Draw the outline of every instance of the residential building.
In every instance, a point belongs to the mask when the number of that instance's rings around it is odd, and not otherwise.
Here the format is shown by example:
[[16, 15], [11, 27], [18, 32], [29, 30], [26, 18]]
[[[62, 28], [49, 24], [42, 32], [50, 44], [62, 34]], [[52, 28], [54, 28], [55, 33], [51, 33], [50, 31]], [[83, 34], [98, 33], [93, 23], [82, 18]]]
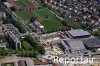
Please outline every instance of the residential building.
[[34, 21], [34, 25], [38, 28], [40, 29], [44, 29], [44, 26], [42, 25], [41, 24], [39, 21]]
[[6, 37], [8, 41], [12, 44], [12, 48], [17, 49], [21, 49], [22, 48], [21, 43], [21, 42], [18, 37], [17, 39], [17, 36], [14, 36], [16, 35], [11, 32], [7, 32]]
[[19, 40], [20, 34], [20, 33], [16, 27], [13, 26], [15, 25], [9, 24], [4, 24], [3, 27], [6, 38], [11, 44], [14, 49], [21, 49], [22, 48], [21, 45], [21, 41]]
[[37, 33], [42, 33], [43, 29], [44, 31], [44, 26], [38, 21], [34, 21], [33, 25], [35, 30], [36, 30]]

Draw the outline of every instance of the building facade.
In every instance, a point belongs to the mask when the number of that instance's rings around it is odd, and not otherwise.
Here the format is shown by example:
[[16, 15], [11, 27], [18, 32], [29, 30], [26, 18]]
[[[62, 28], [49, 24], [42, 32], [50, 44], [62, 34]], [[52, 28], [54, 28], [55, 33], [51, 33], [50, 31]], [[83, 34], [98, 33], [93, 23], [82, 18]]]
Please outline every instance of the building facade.
[[19, 39], [20, 33], [16, 27], [15, 27], [11, 24], [4, 24], [3, 27], [5, 36], [9, 43], [11, 43], [12, 47], [12, 48], [17, 49], [21, 49], [22, 48], [21, 43], [21, 41]]

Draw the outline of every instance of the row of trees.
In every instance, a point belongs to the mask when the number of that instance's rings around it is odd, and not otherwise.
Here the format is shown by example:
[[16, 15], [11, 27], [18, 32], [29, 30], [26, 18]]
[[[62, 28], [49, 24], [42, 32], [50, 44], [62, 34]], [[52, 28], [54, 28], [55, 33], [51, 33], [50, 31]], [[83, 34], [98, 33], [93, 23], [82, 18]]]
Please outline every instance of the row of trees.
[[29, 42], [34, 49], [35, 50], [40, 54], [44, 54], [45, 53], [45, 49], [41, 43], [40, 43], [34, 38], [33, 38], [30, 34], [26, 36], [25, 40]]
[[28, 57], [36, 57], [38, 54], [38, 52], [33, 50], [21, 50], [23, 49], [19, 50], [14, 50], [10, 49], [4, 50], [6, 49], [0, 49], [0, 55], [5, 56], [13, 54], [15, 54], [19, 56]]
[[21, 33], [26, 33], [27, 31], [27, 29], [19, 22], [15, 20], [11, 17], [12, 16], [6, 13], [7, 17], [2, 18], [3, 22], [3, 24], [7, 24], [11, 23], [16, 27], [18, 28]]
[[16, 21], [11, 22], [13, 23], [13, 25], [17, 27], [21, 33], [26, 33], [27, 31], [27, 29], [20, 23]]

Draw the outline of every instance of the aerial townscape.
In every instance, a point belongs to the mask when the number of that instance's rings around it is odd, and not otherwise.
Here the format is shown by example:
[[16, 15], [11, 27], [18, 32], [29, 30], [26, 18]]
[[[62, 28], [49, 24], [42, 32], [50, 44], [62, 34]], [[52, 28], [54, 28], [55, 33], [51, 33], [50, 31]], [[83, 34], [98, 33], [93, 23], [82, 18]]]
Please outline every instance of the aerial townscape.
[[100, 0], [0, 0], [0, 66], [100, 66]]

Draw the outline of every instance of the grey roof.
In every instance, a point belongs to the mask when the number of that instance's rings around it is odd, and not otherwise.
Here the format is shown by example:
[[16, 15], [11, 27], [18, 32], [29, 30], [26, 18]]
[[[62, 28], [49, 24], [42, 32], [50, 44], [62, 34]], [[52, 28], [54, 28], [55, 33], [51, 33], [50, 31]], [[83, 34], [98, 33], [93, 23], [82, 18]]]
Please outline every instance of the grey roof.
[[62, 40], [62, 44], [66, 49], [67, 50], [71, 50], [73, 52], [79, 53], [83, 53], [87, 50], [84, 45], [82, 41], [80, 40], [76, 40], [78, 39], [74, 40]]
[[87, 47], [94, 48], [99, 47], [100, 49], [100, 39], [96, 38], [89, 38], [91, 39], [83, 40], [83, 42]]
[[66, 45], [66, 41], [64, 40], [62, 40], [61, 43], [66, 49], [67, 50], [71, 49]]
[[86, 50], [86, 49], [82, 41], [80, 40], [68, 40], [67, 43], [68, 41], [68, 45], [69, 45], [71, 50], [74, 51]]
[[4, 31], [9, 31], [17, 35], [21, 34], [20, 33], [16, 27], [12, 24], [3, 24]]
[[72, 29], [74, 30], [70, 30], [67, 32], [71, 34], [70, 35], [74, 37], [81, 36], [87, 36], [92, 35], [87, 31], [82, 30], [84, 29]]

